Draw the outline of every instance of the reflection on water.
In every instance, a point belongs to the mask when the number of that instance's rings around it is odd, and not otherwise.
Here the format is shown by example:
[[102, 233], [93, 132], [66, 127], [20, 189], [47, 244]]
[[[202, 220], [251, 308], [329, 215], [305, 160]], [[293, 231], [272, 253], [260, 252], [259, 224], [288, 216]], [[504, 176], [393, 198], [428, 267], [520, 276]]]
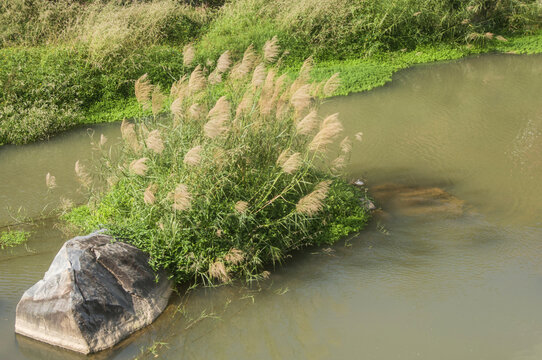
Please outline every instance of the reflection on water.
[[[367, 179], [380, 210], [368, 230], [333, 247], [297, 252], [265, 282], [248, 287], [234, 285], [210, 289], [198, 289], [173, 300], [168, 310], [152, 325], [111, 350], [88, 358], [97, 359], [155, 358], [154, 351], [163, 359], [215, 359], [352, 358], [375, 359], [539, 359], [542, 355], [542, 314], [539, 310], [542, 297], [542, 188], [539, 184], [542, 172], [542, 57], [495, 55], [430, 66], [421, 66], [399, 73], [391, 84], [371, 92], [333, 99], [324, 104], [323, 114], [340, 111], [347, 133], [364, 132], [363, 142], [355, 144], [350, 175]], [[0, 202], [16, 208], [22, 203], [34, 214], [61, 195], [77, 198], [73, 166], [75, 160], [89, 157], [86, 131], [74, 131], [48, 142], [17, 148], [0, 148], [0, 166], [9, 173], [0, 173]], [[23, 291], [40, 278], [65, 238], [49, 224], [44, 224], [25, 247], [0, 252], [0, 359], [79, 359], [77, 355], [13, 335], [14, 308]], [[47, 194], [43, 176], [49, 171], [58, 177], [59, 188]], [[117, 127], [96, 129], [114, 140]], [[0, 212], [0, 223], [10, 222], [7, 213]]]

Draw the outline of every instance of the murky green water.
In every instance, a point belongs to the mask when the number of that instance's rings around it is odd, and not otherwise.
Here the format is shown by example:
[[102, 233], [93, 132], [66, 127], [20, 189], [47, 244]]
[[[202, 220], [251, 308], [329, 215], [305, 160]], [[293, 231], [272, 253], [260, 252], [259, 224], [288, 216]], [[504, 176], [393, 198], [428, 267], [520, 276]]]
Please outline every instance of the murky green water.
[[[131, 359], [157, 341], [165, 345], [155, 344], [160, 357], [166, 359], [284, 359], [362, 358], [367, 359], [542, 359], [542, 185], [542, 56], [527, 57], [496, 55], [410, 69], [397, 75], [392, 84], [367, 93], [329, 100], [323, 107], [323, 113], [340, 112], [348, 133], [363, 132], [363, 142], [355, 144], [350, 175], [366, 179], [383, 210], [367, 231], [329, 249], [314, 249], [295, 254], [284, 267], [274, 272], [269, 280], [251, 289], [234, 286], [192, 291], [189, 297], [177, 298], [158, 321], [112, 350], [90, 358], [100, 359]], [[25, 207], [30, 217], [41, 213], [62, 196], [81, 200], [73, 172], [74, 160], [88, 158], [88, 137], [84, 129], [65, 134], [47, 143], [0, 148], [0, 224], [12, 221], [4, 207]], [[41, 277], [65, 239], [47, 220], [36, 231], [28, 246], [0, 252], [0, 359], [75, 359], [79, 356], [13, 335], [14, 309], [22, 293]], [[43, 180], [47, 170], [56, 175], [59, 188], [48, 194]], [[116, 127], [96, 127], [96, 133], [104, 132], [111, 140], [118, 136]], [[153, 352], [145, 352], [142, 358], [154, 358]]]

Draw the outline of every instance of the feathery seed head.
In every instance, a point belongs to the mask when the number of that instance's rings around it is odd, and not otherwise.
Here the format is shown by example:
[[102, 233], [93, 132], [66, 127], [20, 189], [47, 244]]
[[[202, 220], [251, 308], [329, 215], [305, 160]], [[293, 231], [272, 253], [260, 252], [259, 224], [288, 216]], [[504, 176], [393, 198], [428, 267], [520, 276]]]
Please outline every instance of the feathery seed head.
[[256, 54], [254, 53], [254, 49], [252, 44], [245, 50], [243, 58], [240, 64], [236, 65], [232, 71], [231, 76], [236, 79], [240, 79], [246, 76], [251, 70], [254, 62], [256, 58]]
[[150, 205], [154, 204], [156, 200], [155, 195], [156, 189], [157, 191], [157, 186], [154, 184], [150, 184], [146, 189], [144, 193], [144, 200], [145, 204]]
[[61, 197], [60, 200], [60, 210], [61, 208], [63, 213], [67, 212], [69, 209], [73, 208], [74, 204], [70, 199], [63, 197]]
[[325, 118], [321, 125], [320, 130], [315, 136], [311, 142], [308, 147], [310, 151], [324, 151], [327, 145], [333, 142], [334, 138], [341, 132], [343, 131], [342, 125], [338, 118], [338, 112]]
[[152, 94], [152, 98], [151, 102], [152, 110], [153, 115], [156, 116], [161, 110], [163, 106], [166, 96], [162, 94], [159, 85], [155, 86]]
[[107, 138], [104, 134], [101, 134], [100, 137], [99, 145], [102, 146], [104, 146], [106, 143], [108, 139]]
[[240, 213], [245, 213], [248, 208], [248, 203], [244, 201], [238, 201], [235, 205], [235, 210]]
[[138, 152], [141, 148], [141, 145], [139, 144], [135, 130], [135, 125], [126, 121], [124, 118], [121, 124], [121, 131], [122, 137], [126, 142], [132, 149], [134, 152]]
[[311, 102], [312, 98], [310, 94], [310, 89], [311, 89], [309, 84], [307, 84], [302, 86], [294, 92], [291, 98], [291, 103], [296, 110], [296, 111], [301, 112], [301, 111], [309, 106]]
[[237, 118], [241, 115], [246, 113], [252, 105], [253, 99], [253, 94], [252, 90], [247, 90], [244, 94], [242, 100], [240, 101], [236, 110], [236, 116]]
[[329, 96], [333, 95], [340, 85], [340, 82], [339, 73], [335, 73], [327, 80], [323, 88], [323, 92], [325, 96]]
[[302, 162], [301, 153], [297, 152], [288, 157], [282, 164], [281, 166], [283, 170], [286, 174], [290, 174], [294, 173], [298, 169]]
[[327, 180], [319, 183], [311, 193], [305, 196], [299, 200], [296, 206], [296, 210], [297, 212], [305, 215], [312, 216], [316, 214], [321, 210], [323, 206], [323, 202], [326, 197], [330, 187], [331, 181]]
[[300, 121], [296, 124], [296, 129], [298, 134], [304, 135], [308, 135], [313, 132], [317, 128], [319, 123], [318, 118], [317, 112], [316, 110], [312, 110]]
[[191, 196], [186, 185], [181, 183], [182, 184], [178, 184], [173, 194], [173, 209], [178, 211], [182, 211], [190, 209], [192, 197]]
[[216, 71], [220, 74], [225, 73], [230, 68], [231, 64], [230, 54], [229, 50], [228, 50], [223, 53], [222, 53], [217, 62]]
[[361, 142], [363, 137], [363, 133], [361, 132], [359, 132], [355, 134], [355, 139], [359, 142]]
[[259, 63], [254, 70], [252, 79], [251, 83], [254, 88], [260, 87], [264, 82], [266, 77], [266, 71], [265, 66], [263, 63]]
[[215, 85], [221, 82], [222, 82], [222, 74], [215, 69], [209, 74], [208, 78], [208, 82], [213, 85]]
[[272, 38], [272, 39], [267, 41], [264, 46], [263, 48], [264, 56], [264, 60], [269, 63], [271, 63], [275, 62], [279, 54], [280, 50], [280, 48], [278, 44], [278, 39], [276, 35]]
[[312, 70], [314, 63], [312, 56], [309, 56], [304, 62], [299, 72], [299, 74], [298, 79], [302, 82], [308, 82], [310, 79], [310, 73]]
[[286, 149], [282, 151], [277, 160], [276, 164], [281, 167], [282, 167], [284, 163], [285, 163], [289, 156], [289, 149]]
[[226, 124], [230, 117], [230, 104], [224, 95], [217, 101], [214, 107], [210, 110], [208, 116], [210, 120], [204, 125], [204, 132], [206, 136], [210, 138], [214, 138], [224, 133], [227, 129]]
[[346, 155], [350, 153], [352, 149], [352, 142], [348, 136], [341, 141], [340, 146], [341, 152]]
[[212, 263], [209, 268], [209, 274], [211, 277], [216, 279], [224, 283], [229, 282], [230, 278], [224, 265], [221, 261], [217, 261], [213, 263]]
[[184, 159], [184, 163], [188, 165], [194, 166], [199, 164], [201, 160], [201, 154], [202, 146], [198, 145], [189, 150], [185, 155]]
[[84, 186], [88, 188], [90, 187], [91, 183], [91, 179], [89, 174], [86, 170], [84, 166], [81, 164], [79, 160], [77, 160], [75, 164], [75, 172], [77, 176], [79, 182]]
[[182, 107], [182, 99], [178, 98], [176, 98], [172, 103], [170, 107], [170, 110], [171, 112], [174, 116], [177, 119], [182, 117], [183, 110]]
[[185, 46], [183, 50], [183, 62], [184, 66], [190, 66], [195, 58], [196, 53], [195, 50], [194, 46], [191, 44], [189, 44]]
[[191, 105], [188, 110], [188, 113], [191, 119], [196, 120], [198, 120], [202, 118], [204, 114], [205, 110], [202, 104], [195, 103]]
[[189, 79], [188, 84], [188, 88], [191, 93], [194, 93], [198, 91], [203, 89], [205, 86], [205, 77], [202, 70], [201, 65], [198, 65], [192, 72]]
[[145, 157], [139, 159], [133, 160], [130, 164], [129, 168], [131, 172], [137, 175], [144, 176], [146, 172], [148, 169], [147, 165], [144, 163], [149, 159]]
[[244, 260], [245, 255], [244, 252], [238, 249], [233, 248], [225, 255], [224, 260], [234, 265], [236, 265], [240, 263]]
[[51, 190], [57, 187], [56, 181], [56, 177], [52, 175], [49, 173], [47, 173], [46, 176], [46, 184], [47, 188]]
[[144, 73], [135, 83], [135, 93], [136, 99], [144, 108], [148, 108], [151, 94], [153, 86], [150, 83], [148, 79], [148, 75]]
[[149, 134], [146, 140], [146, 144], [148, 148], [154, 151], [155, 153], [160, 154], [164, 150], [164, 146], [159, 130], [154, 130], [149, 133]]
[[336, 173], [341, 171], [346, 167], [347, 163], [345, 154], [342, 154], [340, 155], [332, 161], [331, 166], [331, 170]]

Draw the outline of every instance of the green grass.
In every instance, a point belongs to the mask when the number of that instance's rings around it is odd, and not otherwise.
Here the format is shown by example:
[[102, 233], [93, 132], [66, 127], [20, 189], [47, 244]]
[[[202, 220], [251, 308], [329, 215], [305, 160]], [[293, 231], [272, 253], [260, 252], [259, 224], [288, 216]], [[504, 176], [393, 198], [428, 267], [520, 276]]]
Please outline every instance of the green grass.
[[13, 231], [8, 231], [0, 233], [0, 249], [6, 249], [4, 248], [14, 247], [23, 244], [27, 242], [30, 236], [30, 232], [19, 230], [11, 230]]
[[[21, 144], [41, 139], [81, 123], [97, 123], [141, 115], [134, 105], [132, 88], [134, 80], [146, 72], [155, 84], [168, 88], [174, 80], [194, 69], [183, 65], [182, 47], [192, 41], [197, 49], [196, 63], [204, 64], [215, 61], [224, 50], [229, 49], [237, 59], [250, 43], [259, 49], [271, 36], [278, 35], [281, 47], [290, 53], [281, 60], [283, 70], [296, 69], [306, 57], [313, 56], [317, 65], [312, 75], [316, 81], [340, 71], [343, 83], [336, 95], [367, 90], [386, 83], [396, 71], [418, 63], [453, 59], [476, 53], [496, 51], [523, 53], [540, 53], [541, 47], [542, 6], [534, 0], [504, 0], [500, 1], [472, 0], [461, 2], [449, 0], [394, 0], [372, 1], [327, 0], [316, 2], [307, 0], [297, 1], [232, 0], [220, 7], [182, 5], [172, 0], [151, 0], [140, 2], [77, 1], [55, 2], [46, 1], [0, 0], [0, 144]], [[497, 35], [507, 38], [508, 42], [496, 41]], [[207, 1], [211, 5], [220, 5], [222, 1]]]

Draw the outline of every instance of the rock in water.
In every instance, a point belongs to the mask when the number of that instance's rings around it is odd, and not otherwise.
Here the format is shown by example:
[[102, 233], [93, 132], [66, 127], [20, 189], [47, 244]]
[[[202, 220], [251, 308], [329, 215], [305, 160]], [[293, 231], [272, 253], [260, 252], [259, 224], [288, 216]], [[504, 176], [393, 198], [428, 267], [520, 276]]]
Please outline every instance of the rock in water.
[[65, 243], [58, 253], [42, 279], [24, 293], [17, 306], [16, 313], [15, 331], [28, 337], [85, 354], [99, 351], [111, 347], [134, 332], [152, 323], [165, 308], [172, 290], [172, 285], [165, 274], [160, 274], [156, 283], [156, 275], [148, 264], [148, 258], [146, 254], [134, 247], [122, 242], [115, 242], [113, 238], [104, 234], [94, 233], [87, 236], [73, 238]]

